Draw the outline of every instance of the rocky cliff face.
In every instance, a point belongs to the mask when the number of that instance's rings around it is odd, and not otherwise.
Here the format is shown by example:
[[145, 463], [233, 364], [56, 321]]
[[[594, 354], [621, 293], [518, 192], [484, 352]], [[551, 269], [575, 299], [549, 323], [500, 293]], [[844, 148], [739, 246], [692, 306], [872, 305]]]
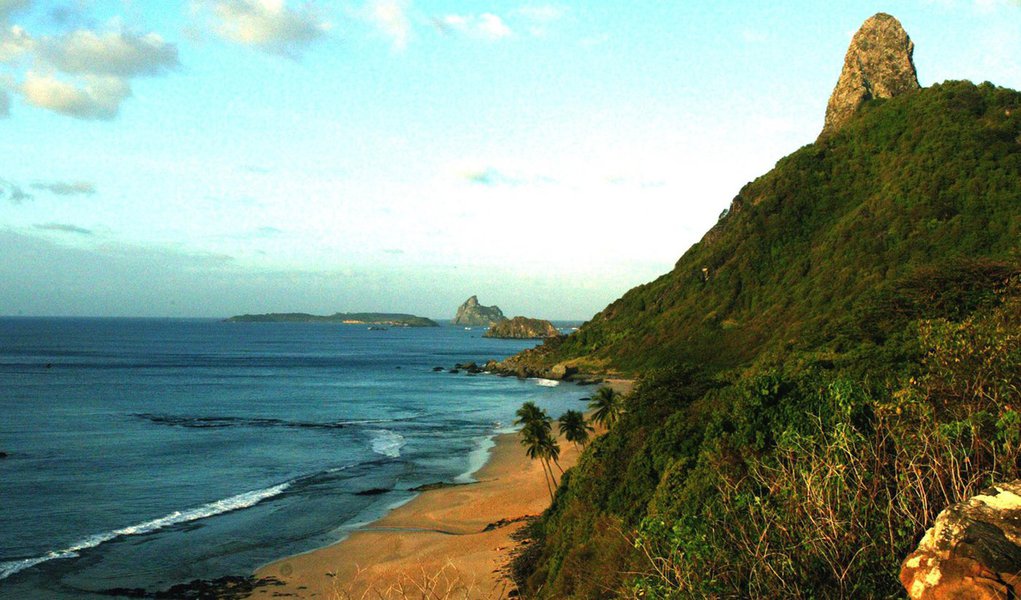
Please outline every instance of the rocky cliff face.
[[890, 98], [920, 88], [912, 58], [914, 45], [898, 20], [892, 16], [884, 13], [879, 13], [865, 21], [853, 38], [846, 55], [843, 69], [827, 106], [824, 129], [820, 135], [820, 139], [834, 132], [850, 119], [864, 102], [877, 98]]
[[471, 326], [490, 326], [507, 320], [498, 306], [482, 306], [478, 301], [477, 296], [473, 295], [465, 302], [458, 309], [452, 323], [456, 325]]
[[512, 319], [495, 324], [485, 333], [483, 337], [518, 339], [541, 339], [555, 337], [561, 334], [548, 320], [533, 319], [520, 316], [516, 316]]

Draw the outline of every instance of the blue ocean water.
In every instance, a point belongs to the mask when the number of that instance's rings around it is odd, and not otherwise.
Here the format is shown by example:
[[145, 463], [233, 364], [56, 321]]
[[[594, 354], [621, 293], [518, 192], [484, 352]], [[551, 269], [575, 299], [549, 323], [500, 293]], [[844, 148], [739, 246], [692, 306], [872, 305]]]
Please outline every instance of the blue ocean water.
[[9, 455], [0, 461], [0, 598], [99, 598], [94, 592], [116, 588], [162, 589], [194, 579], [247, 574], [271, 560], [331, 543], [416, 495], [410, 488], [438, 481], [466, 480], [484, 461], [494, 435], [509, 428], [517, 406], [532, 399], [555, 416], [578, 406], [586, 390], [569, 384], [432, 371], [433, 367], [509, 356], [535, 342], [483, 339], [480, 331], [453, 327], [368, 330], [365, 326], [285, 323], [231, 323], [203, 320], [0, 318], [0, 451]]

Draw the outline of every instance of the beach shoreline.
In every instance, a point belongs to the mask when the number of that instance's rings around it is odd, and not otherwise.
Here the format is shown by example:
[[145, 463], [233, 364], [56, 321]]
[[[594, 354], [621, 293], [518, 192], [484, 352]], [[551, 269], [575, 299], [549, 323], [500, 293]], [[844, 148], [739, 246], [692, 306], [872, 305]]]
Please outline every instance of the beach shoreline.
[[[512, 538], [531, 519], [540, 515], [552, 502], [541, 462], [526, 457], [518, 432], [496, 434], [488, 459], [473, 476], [475, 482], [428, 489], [374, 522], [359, 529], [335, 544], [269, 563], [257, 570], [254, 577], [272, 579], [280, 583], [256, 589], [249, 597], [255, 599], [282, 597], [340, 600], [368, 598], [399, 599], [424, 597], [485, 599], [512, 597], [516, 587], [506, 573], [514, 550], [519, 543]], [[581, 449], [560, 437], [560, 467], [566, 470], [576, 464]], [[632, 382], [617, 380], [608, 384], [624, 394], [630, 390]], [[558, 480], [561, 473], [554, 467]]]
[[[255, 578], [275, 578], [281, 584], [258, 588], [249, 598], [289, 597], [341, 599], [422, 597], [422, 588], [429, 588], [439, 597], [454, 595], [459, 598], [505, 598], [515, 587], [505, 572], [516, 543], [510, 536], [548, 507], [551, 501], [540, 462], [527, 459], [516, 432], [497, 435], [489, 459], [474, 476], [477, 482], [428, 490], [333, 545], [269, 563], [256, 571]], [[561, 466], [566, 470], [576, 462], [578, 453], [573, 445], [562, 440]]]

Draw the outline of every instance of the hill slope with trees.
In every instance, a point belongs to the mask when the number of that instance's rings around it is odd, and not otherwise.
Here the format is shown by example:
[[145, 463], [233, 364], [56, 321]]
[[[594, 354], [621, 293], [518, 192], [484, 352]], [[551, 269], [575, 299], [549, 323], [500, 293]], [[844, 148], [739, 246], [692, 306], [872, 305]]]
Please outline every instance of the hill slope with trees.
[[1021, 474], [1021, 93], [987, 84], [948, 82], [888, 99], [867, 101], [844, 127], [780, 160], [772, 171], [745, 186], [716, 226], [663, 277], [629, 291], [572, 335], [549, 342], [510, 361], [537, 371], [566, 364], [591, 372], [641, 376], [616, 425], [588, 446], [578, 466], [564, 474], [553, 505], [531, 528], [532, 539], [514, 565], [524, 596], [549, 598], [824, 597], [896, 597], [898, 565], [941, 509], [995, 481]]

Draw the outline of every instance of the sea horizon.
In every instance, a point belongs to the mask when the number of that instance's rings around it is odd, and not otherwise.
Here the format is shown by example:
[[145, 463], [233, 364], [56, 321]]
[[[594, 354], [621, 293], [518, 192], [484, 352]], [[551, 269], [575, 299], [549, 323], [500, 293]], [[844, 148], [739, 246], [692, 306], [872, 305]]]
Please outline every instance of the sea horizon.
[[266, 562], [333, 543], [416, 496], [415, 487], [440, 482], [465, 482], [485, 463], [495, 435], [512, 430], [513, 412], [523, 401], [533, 400], [556, 414], [578, 406], [583, 387], [449, 372], [456, 363], [501, 358], [533, 345], [536, 341], [490, 340], [454, 325], [372, 331], [357, 325], [324, 328], [311, 324], [227, 324], [214, 318], [4, 317], [0, 319], [0, 380], [9, 392], [1, 402], [8, 419], [0, 429], [0, 477], [7, 483], [0, 492], [0, 527], [9, 533], [0, 547], [0, 598], [81, 598], [118, 588], [162, 589], [196, 579], [249, 575]]

